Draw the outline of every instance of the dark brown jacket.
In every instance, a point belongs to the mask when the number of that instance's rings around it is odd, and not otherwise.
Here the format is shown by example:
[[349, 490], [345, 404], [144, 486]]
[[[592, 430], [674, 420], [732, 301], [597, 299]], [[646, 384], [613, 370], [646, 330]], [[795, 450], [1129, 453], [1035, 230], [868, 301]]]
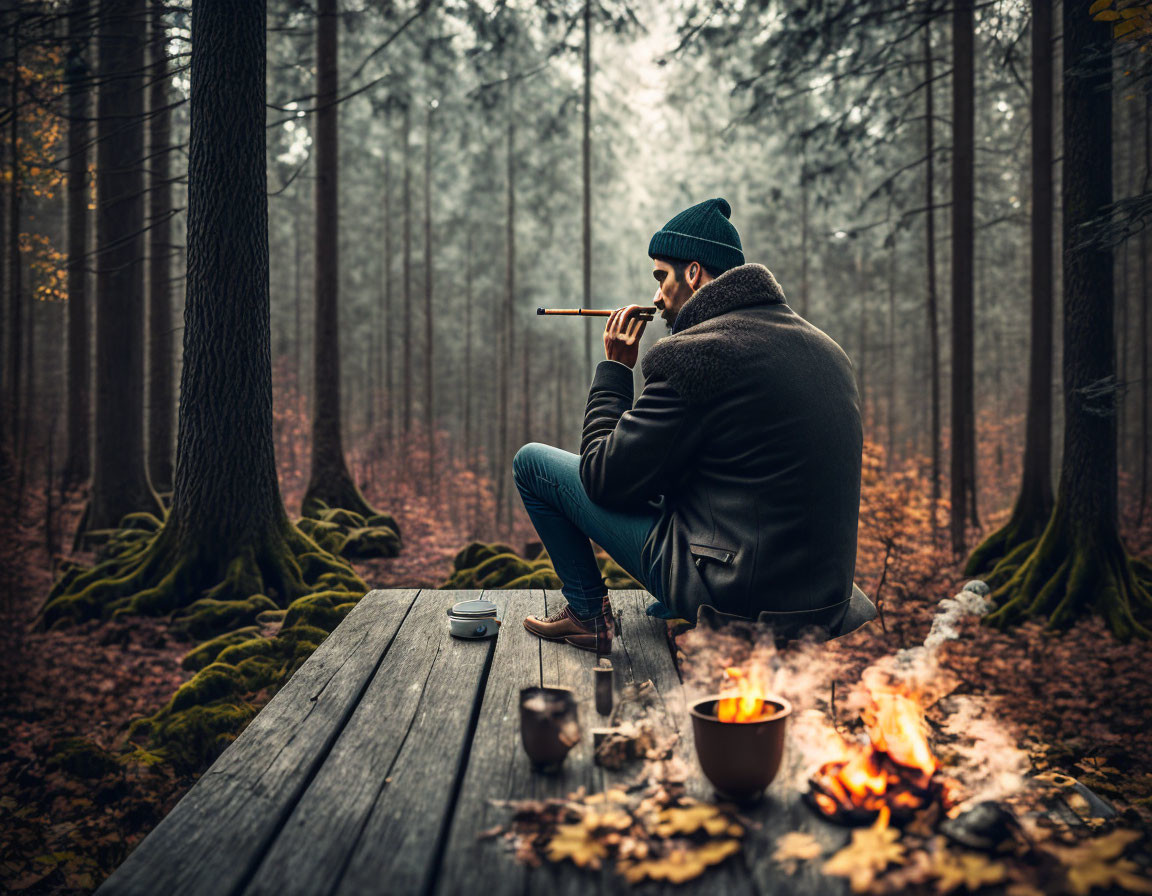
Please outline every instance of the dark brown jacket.
[[677, 615], [694, 621], [702, 607], [743, 618], [760, 618], [789, 638], [809, 625], [822, 626], [835, 636], [860, 625], [876, 611], [853, 584], [860, 491], [862, 432], [857, 388], [850, 359], [830, 337], [792, 311], [771, 271], [760, 264], [746, 264], [727, 271], [698, 290], [679, 312], [671, 335], [659, 340], [643, 358], [644, 387], [634, 405], [632, 369], [616, 361], [599, 363], [588, 399], [581, 447], [580, 476], [589, 497], [601, 505], [634, 511], [663, 496], [662, 515], [644, 548], [645, 569], [659, 556], [667, 604]]

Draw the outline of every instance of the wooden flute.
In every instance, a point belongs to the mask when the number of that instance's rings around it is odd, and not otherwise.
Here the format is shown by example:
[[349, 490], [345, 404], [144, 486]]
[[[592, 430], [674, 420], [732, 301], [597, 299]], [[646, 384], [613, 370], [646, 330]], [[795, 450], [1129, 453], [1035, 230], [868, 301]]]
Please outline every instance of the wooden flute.
[[[617, 309], [555, 309], [537, 308], [537, 315], [544, 315], [548, 314], [557, 315], [573, 315], [603, 317], [609, 317]], [[633, 316], [650, 320], [655, 316], [655, 308], [643, 308]]]

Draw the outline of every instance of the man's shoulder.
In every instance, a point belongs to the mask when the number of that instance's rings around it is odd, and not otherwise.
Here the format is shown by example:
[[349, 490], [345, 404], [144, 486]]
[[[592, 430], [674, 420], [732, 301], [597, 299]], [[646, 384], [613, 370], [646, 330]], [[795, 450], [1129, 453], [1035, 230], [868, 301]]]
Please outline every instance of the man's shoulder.
[[661, 338], [648, 350], [642, 362], [642, 371], [646, 380], [658, 379], [668, 381], [690, 404], [703, 402], [731, 383], [745, 366], [748, 356], [761, 350], [763, 337], [768, 324], [750, 309], [742, 309], [703, 321], [686, 330]]

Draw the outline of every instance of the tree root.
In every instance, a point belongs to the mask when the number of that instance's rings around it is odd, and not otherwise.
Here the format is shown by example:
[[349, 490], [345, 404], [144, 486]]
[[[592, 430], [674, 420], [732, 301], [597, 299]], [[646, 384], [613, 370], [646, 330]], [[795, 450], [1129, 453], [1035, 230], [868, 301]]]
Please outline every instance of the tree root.
[[1033, 545], [1043, 532], [1049, 517], [1049, 513], [1044, 513], [1042, 518], [1038, 518], [1037, 513], [1022, 508], [1018, 505], [1011, 518], [1004, 526], [990, 534], [973, 551], [964, 567], [964, 574], [968, 576], [976, 576], [995, 569], [1001, 561], [1010, 556], [1017, 555], [1022, 560], [1027, 553], [1019, 554], [1018, 550], [1026, 545]]
[[216, 557], [203, 550], [192, 552], [177, 545], [173, 527], [163, 526], [155, 531], [135, 528], [120, 529], [109, 541], [96, 564], [90, 569], [69, 568], [54, 586], [40, 612], [38, 621], [45, 629], [91, 618], [119, 617], [127, 614], [156, 615], [182, 610], [185, 620], [198, 615], [193, 608], [203, 611], [204, 624], [188, 623], [189, 627], [215, 632], [219, 626], [207, 617], [220, 617], [222, 604], [239, 603], [234, 622], [250, 622], [256, 613], [269, 607], [287, 607], [294, 599], [320, 591], [340, 590], [361, 595], [368, 589], [347, 561], [323, 550], [309, 537], [285, 520], [283, 526], [262, 544], [237, 546], [232, 557]]
[[366, 515], [354, 510], [341, 507], [330, 507], [322, 501], [312, 498], [304, 501], [304, 516], [296, 525], [326, 551], [352, 559], [362, 559], [397, 556], [401, 549], [400, 529], [395, 519], [390, 514], [373, 511]]
[[1148, 568], [1144, 561], [1129, 557], [1115, 533], [1103, 538], [1074, 540], [1060, 509], [1056, 509], [1042, 537], [1019, 546], [999, 562], [991, 574], [992, 598], [997, 608], [984, 619], [986, 624], [1003, 630], [1029, 617], [1046, 617], [1049, 630], [1066, 629], [1084, 614], [1095, 613], [1101, 616], [1115, 636], [1123, 640], [1152, 637], [1152, 582], [1141, 574]]

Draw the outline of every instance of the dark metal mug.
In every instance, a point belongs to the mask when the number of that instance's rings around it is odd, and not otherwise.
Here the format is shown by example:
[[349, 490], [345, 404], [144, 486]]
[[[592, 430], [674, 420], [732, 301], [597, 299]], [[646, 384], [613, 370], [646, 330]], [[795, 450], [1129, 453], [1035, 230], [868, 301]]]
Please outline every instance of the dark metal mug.
[[576, 699], [570, 690], [563, 688], [541, 687], [528, 687], [520, 691], [520, 715], [522, 743], [536, 770], [548, 773], [557, 773], [569, 751], [581, 738]]

